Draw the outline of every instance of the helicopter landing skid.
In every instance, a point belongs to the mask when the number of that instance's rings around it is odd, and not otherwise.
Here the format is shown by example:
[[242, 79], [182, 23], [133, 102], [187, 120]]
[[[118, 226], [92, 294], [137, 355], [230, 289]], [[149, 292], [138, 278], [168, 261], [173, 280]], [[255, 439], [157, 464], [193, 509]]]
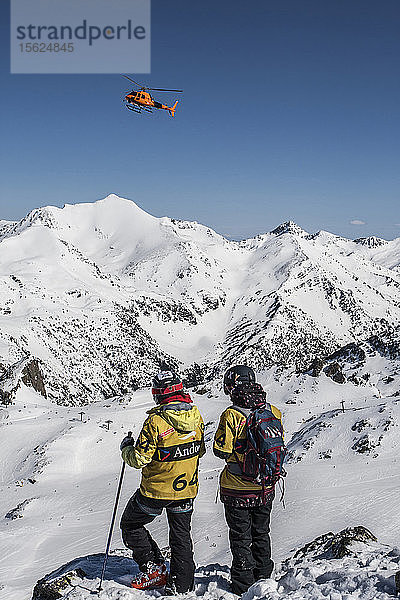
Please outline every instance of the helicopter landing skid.
[[130, 111], [135, 112], [141, 114], [143, 110], [147, 112], [152, 113], [152, 109], [147, 107], [132, 106], [131, 104], [127, 104], [125, 105]]
[[127, 104], [126, 103], [126, 108], [133, 112], [139, 113], [139, 115], [142, 111], [141, 108]]

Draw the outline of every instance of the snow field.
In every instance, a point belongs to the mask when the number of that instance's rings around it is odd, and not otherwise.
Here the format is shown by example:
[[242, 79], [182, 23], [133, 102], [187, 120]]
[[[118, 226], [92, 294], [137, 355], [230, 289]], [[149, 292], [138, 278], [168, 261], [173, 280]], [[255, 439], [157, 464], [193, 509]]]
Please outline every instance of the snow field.
[[[0, 424], [0, 453], [2, 468], [0, 490], [0, 600], [28, 600], [35, 582], [47, 573], [81, 556], [90, 556], [104, 551], [121, 466], [119, 443], [129, 429], [136, 436], [148, 410], [154, 405], [149, 390], [136, 391], [130, 400], [117, 398], [82, 407], [63, 407], [52, 404], [23, 385], [18, 392], [16, 404], [3, 409]], [[395, 398], [378, 398], [374, 393], [381, 380], [368, 387], [357, 387], [351, 384], [338, 385], [323, 374], [317, 379], [307, 376], [285, 376], [280, 379], [271, 371], [258, 377], [269, 392], [269, 399], [282, 410], [291, 458], [287, 466], [285, 511], [276, 497], [271, 523], [273, 555], [280, 576], [279, 565], [293, 550], [323, 533], [363, 524], [373, 532], [383, 544], [396, 545], [400, 518], [398, 512], [398, 492], [400, 481], [398, 466], [398, 425], [400, 421], [400, 405]], [[207, 453], [200, 465], [200, 488], [193, 519], [193, 536], [199, 581], [194, 596], [207, 596], [211, 599], [230, 598], [227, 585], [230, 556], [222, 504], [215, 501], [222, 462], [212, 455], [211, 446], [219, 416], [228, 403], [216, 385], [211, 387], [209, 393], [202, 395], [192, 394], [203, 415], [206, 426]], [[296, 589], [274, 587], [274, 582], [259, 584], [251, 592], [255, 598], [294, 598], [319, 599], [324, 592], [315, 578], [333, 567], [325, 562], [319, 566], [313, 581], [305, 570], [296, 575]], [[338, 583], [325, 584], [335, 600], [369, 599], [377, 584], [364, 589], [365, 596], [357, 596], [349, 583], [346, 589], [338, 590]], [[138, 485], [140, 473], [127, 468], [118, 514]], [[384, 434], [380, 444], [366, 453], [357, 453], [350, 448], [367, 431], [376, 437]], [[168, 545], [165, 515], [151, 523], [150, 529], [162, 548]], [[138, 593], [110, 580], [104, 598], [130, 598]], [[117, 522], [111, 548], [123, 548]], [[18, 507], [21, 518], [5, 519], [4, 515]], [[68, 598], [86, 598], [85, 591], [76, 588]], [[342, 413], [338, 407], [340, 398], [345, 398], [349, 409]], [[369, 422], [360, 432], [352, 429], [353, 424]], [[319, 454], [332, 449], [331, 458], [321, 458]], [[389, 414], [393, 422], [385, 432], [385, 423]], [[286, 405], [284, 401], [294, 397], [297, 405]], [[360, 567], [355, 567], [354, 579], [360, 576]], [[386, 591], [376, 599], [387, 598]], [[320, 428], [321, 421], [331, 426]], [[108, 431], [106, 420], [112, 420]], [[81, 423], [80, 410], [85, 412]]]

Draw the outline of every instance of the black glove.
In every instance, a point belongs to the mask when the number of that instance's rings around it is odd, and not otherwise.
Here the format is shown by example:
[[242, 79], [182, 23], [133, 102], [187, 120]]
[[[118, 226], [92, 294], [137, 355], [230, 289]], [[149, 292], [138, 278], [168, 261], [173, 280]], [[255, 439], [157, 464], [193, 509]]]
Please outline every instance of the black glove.
[[120, 449], [122, 452], [123, 448], [130, 446], [134, 446], [134, 438], [130, 436], [126, 436], [122, 441], [120, 445]]

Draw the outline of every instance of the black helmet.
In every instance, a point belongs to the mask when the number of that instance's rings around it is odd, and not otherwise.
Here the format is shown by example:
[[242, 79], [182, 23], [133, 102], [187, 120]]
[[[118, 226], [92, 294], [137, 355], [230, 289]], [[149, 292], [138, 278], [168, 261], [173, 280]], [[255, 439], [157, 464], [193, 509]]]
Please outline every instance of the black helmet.
[[184, 389], [183, 388], [183, 383], [179, 376], [172, 370], [165, 366], [165, 370], [160, 371], [153, 379], [152, 384], [152, 394], [156, 403], [160, 403]]
[[239, 384], [250, 383], [255, 383], [256, 379], [253, 369], [247, 366], [243, 365], [236, 365], [229, 368], [225, 373], [223, 382], [224, 386], [224, 394], [230, 395], [235, 386]]

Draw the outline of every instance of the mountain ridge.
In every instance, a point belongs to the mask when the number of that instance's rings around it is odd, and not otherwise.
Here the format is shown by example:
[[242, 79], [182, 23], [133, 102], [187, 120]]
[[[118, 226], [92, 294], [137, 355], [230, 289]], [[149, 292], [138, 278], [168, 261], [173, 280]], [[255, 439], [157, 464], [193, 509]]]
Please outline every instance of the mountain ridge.
[[270, 232], [240, 242], [228, 240], [208, 227], [198, 223], [149, 215], [134, 202], [112, 194], [96, 202], [35, 209], [19, 222], [0, 226], [0, 362], [10, 365], [28, 354], [40, 360], [51, 398], [59, 402], [86, 402], [145, 385], [161, 360], [168, 360], [190, 376], [195, 372], [210, 377], [233, 362], [245, 362], [260, 370], [276, 365], [303, 370], [315, 357], [328, 355], [349, 343], [366, 340], [372, 335], [391, 335], [400, 317], [400, 240], [376, 242], [377, 238], [359, 238], [353, 241], [322, 231], [311, 235], [291, 221], [283, 223]]

